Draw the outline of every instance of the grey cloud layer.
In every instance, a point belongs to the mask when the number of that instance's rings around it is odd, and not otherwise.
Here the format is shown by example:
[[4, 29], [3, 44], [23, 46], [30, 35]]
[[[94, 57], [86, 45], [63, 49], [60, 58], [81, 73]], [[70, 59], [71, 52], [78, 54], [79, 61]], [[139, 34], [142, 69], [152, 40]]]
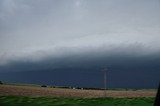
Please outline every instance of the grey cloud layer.
[[[22, 59], [20, 60], [28, 59], [31, 61], [38, 61], [48, 57], [53, 57], [64, 56], [70, 54], [74, 54], [87, 53], [93, 49], [94, 53], [95, 52], [105, 48], [105, 53], [109, 52], [128, 51], [132, 48], [137, 47], [137, 51], [136, 54], [153, 54], [160, 51], [159, 47], [160, 31], [160, 4], [159, 0], [117, 0], [62, 0], [7, 0], [1, 0], [0, 5], [0, 64], [5, 64], [11, 61]], [[69, 51], [68, 54], [65, 52]]]

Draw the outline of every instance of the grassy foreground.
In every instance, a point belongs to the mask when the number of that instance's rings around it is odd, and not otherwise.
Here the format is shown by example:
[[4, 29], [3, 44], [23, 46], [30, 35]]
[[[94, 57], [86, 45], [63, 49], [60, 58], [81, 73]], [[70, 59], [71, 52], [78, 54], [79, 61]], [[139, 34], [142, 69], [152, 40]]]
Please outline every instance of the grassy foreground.
[[94, 98], [90, 99], [78, 98], [73, 98], [55, 97], [38, 97], [20, 96], [0, 96], [0, 106], [153, 106], [154, 98]]

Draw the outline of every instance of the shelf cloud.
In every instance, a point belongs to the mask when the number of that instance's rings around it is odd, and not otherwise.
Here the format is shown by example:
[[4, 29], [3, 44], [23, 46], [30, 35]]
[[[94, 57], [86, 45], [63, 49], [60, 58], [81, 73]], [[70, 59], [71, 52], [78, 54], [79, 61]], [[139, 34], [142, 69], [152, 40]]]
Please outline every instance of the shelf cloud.
[[145, 55], [149, 55], [158, 54], [160, 51], [159, 43], [160, 35], [160, 4], [159, 0], [123, 0], [119, 1], [115, 0], [99, 0], [101, 1], [93, 0], [50, 0], [40, 0], [36, 1], [28, 0], [23, 0], [19, 1], [15, 0], [1, 0], [0, 5], [0, 66], [6, 65], [13, 62], [20, 61], [24, 61], [37, 62], [42, 61], [48, 58], [59, 58], [66, 57], [72, 55], [76, 55], [93, 54], [98, 52], [96, 51], [102, 52], [99, 54], [107, 55], [119, 53], [124, 54], [141, 56]]

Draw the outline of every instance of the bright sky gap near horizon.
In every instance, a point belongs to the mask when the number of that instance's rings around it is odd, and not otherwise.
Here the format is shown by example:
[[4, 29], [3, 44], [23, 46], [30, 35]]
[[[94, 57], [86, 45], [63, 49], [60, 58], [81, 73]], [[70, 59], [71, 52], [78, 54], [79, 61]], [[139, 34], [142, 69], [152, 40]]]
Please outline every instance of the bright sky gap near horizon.
[[[111, 70], [115, 68], [115, 70], [126, 70], [127, 75], [133, 75], [130, 73], [136, 73], [135, 75], [141, 72], [142, 78], [139, 77], [144, 83], [146, 78], [146, 80], [151, 79], [147, 87], [154, 86], [160, 80], [158, 76], [160, 75], [160, 40], [160, 0], [33, 0], [1, 0], [0, 3], [0, 73], [5, 72], [12, 73], [17, 72], [36, 71], [38, 72], [57, 69], [65, 71], [70, 69], [75, 70], [87, 70], [91, 71], [98, 70], [108, 64], [111, 64]], [[7, 80], [8, 77], [1, 77], [2, 73], [0, 78]], [[145, 77], [143, 77], [143, 73], [146, 73]], [[150, 84], [154, 82], [154, 85]]]

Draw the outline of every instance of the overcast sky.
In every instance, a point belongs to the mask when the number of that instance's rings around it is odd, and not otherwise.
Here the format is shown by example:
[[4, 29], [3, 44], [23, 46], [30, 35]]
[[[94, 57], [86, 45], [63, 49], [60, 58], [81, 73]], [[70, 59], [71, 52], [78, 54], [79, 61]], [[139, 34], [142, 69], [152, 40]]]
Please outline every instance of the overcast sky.
[[12, 61], [21, 60], [34, 61], [38, 61], [42, 60], [47, 57], [55, 57], [68, 55], [85, 53], [98, 51], [105, 50], [106, 54], [109, 52], [117, 52], [120, 50], [131, 53], [130, 50], [137, 51], [136, 53], [137, 55], [152, 54], [160, 52], [160, 0], [0, 0], [0, 65], [5, 65]]

